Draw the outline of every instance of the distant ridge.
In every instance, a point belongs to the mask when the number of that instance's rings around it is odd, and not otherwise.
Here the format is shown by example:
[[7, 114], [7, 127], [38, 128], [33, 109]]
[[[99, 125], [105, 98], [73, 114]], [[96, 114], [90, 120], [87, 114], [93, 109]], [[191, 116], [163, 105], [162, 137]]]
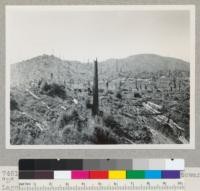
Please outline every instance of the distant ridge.
[[[189, 71], [190, 65], [189, 63], [180, 59], [168, 57], [165, 57], [154, 54], [139, 54], [137, 55], [133, 55], [125, 58], [119, 59], [109, 59], [101, 63], [105, 66], [102, 66], [107, 72], [108, 68], [108, 64], [110, 68], [116, 68], [121, 69], [119, 68], [124, 68], [125, 71], [131, 71], [135, 73], [142, 72], [156, 72], [162, 70], [172, 70], [170, 71], [178, 70]], [[117, 68], [116, 66], [117, 64]]]
[[[28, 84], [32, 81], [36, 80], [36, 81], [42, 78], [46, 79], [50, 79], [51, 72], [53, 74], [54, 80], [60, 82], [64, 83], [64, 81], [68, 82], [72, 79], [81, 81], [81, 79], [87, 79], [91, 82], [93, 75], [93, 65], [88, 63], [82, 63], [78, 61], [71, 61], [63, 60], [53, 55], [47, 55], [45, 54], [20, 62], [11, 65], [11, 86], [22, 85]], [[134, 73], [143, 72], [156, 72], [162, 70], [178, 70], [189, 71], [190, 64], [180, 59], [175, 58], [165, 57], [153, 54], [140, 54], [138, 55], [134, 55], [124, 58], [120, 59], [116, 59], [112, 58], [99, 63], [99, 67], [101, 72], [109, 76], [121, 70], [130, 72]]]

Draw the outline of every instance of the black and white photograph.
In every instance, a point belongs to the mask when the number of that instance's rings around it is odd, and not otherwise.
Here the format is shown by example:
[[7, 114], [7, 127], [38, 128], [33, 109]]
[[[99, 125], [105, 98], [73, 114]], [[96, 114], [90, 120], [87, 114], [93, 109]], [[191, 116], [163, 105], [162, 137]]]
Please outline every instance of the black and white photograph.
[[6, 142], [9, 148], [106, 148], [140, 148], [168, 148], [172, 149], [181, 148], [190, 148], [194, 146], [195, 128], [194, 123], [195, 109], [194, 97], [195, 69], [195, 10], [193, 6], [187, 5], [172, 6], [168, 5], [160, 6], [156, 5], [92, 6], [17, 6], [11, 5], [6, 7], [6, 119]]

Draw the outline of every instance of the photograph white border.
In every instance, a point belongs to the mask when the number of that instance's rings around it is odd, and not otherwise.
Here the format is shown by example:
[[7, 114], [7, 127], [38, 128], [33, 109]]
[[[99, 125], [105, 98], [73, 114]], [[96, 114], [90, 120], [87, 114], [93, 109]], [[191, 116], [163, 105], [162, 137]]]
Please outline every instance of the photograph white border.
[[122, 10], [126, 11], [135, 10], [141, 11], [139, 10], [153, 11], [186, 10], [190, 11], [190, 32], [191, 36], [190, 53], [190, 140], [189, 144], [120, 144], [106, 145], [108, 144], [102, 145], [11, 145], [10, 142], [10, 65], [6, 63], [6, 97], [5, 102], [6, 100], [5, 106], [6, 105], [5, 111], [6, 125], [5, 129], [6, 143], [6, 149], [195, 149], [195, 43], [195, 11], [195, 5], [89, 5], [91, 6], [85, 5], [61, 5], [63, 6], [57, 5], [7, 5], [6, 8], [12, 6], [12, 7], [17, 6], [22, 6], [28, 9], [34, 7], [32, 6], [37, 6], [42, 8], [46, 7], [54, 9], [56, 7], [60, 9], [65, 9], [73, 11], [113, 11]]

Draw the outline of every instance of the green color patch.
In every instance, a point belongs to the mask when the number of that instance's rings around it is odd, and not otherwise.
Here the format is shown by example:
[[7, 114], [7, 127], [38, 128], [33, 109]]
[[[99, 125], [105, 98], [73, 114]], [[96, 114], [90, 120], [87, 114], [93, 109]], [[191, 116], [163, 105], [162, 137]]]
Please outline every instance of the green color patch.
[[131, 171], [126, 171], [126, 179], [145, 179], [145, 171], [141, 170], [129, 170]]

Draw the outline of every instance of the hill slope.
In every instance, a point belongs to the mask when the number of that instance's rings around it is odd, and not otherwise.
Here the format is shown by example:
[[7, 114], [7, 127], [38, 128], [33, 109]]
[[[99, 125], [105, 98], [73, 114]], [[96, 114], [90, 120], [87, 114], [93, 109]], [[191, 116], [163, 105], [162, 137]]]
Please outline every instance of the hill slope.
[[72, 79], [76, 81], [77, 80], [81, 80], [85, 75], [89, 75], [87, 71], [90, 71], [90, 65], [81, 63], [77, 61], [68, 61], [62, 60], [52, 55], [42, 55], [37, 57], [14, 64], [11, 65], [11, 86], [22, 85], [26, 85], [32, 81], [37, 81], [41, 79], [45, 79], [46, 80], [51, 79], [51, 74], [53, 74], [54, 83], [55, 82], [61, 83], [68, 82]]
[[[82, 80], [91, 81], [93, 78], [93, 64], [82, 63], [77, 61], [68, 61], [62, 60], [52, 55], [42, 55], [37, 57], [11, 65], [11, 86], [22, 85], [30, 83], [30, 81], [39, 80], [42, 78], [46, 79], [50, 79], [52, 73], [55, 81], [63, 83], [64, 81], [68, 82], [72, 79], [82, 81]], [[167, 57], [164, 57], [152, 54], [141, 54], [139, 55], [134, 55], [126, 58], [120, 59], [110, 59], [99, 63], [99, 72], [101, 76], [102, 72], [105, 76], [105, 77], [109, 77], [114, 74], [119, 72], [119, 71], [136, 73], [141, 72], [156, 72], [160, 70], [172, 70], [172, 71], [176, 69], [180, 70], [189, 71], [189, 63], [179, 59]]]
[[178, 70], [189, 71], [189, 63], [184, 61], [183, 60], [169, 57], [165, 57], [157, 55], [151, 54], [138, 54], [140, 55], [135, 55], [120, 59], [109, 59], [103, 62], [102, 61], [102, 65], [103, 71], [109, 71], [109, 69], [111, 69], [115, 71], [129, 71], [134, 73], [143, 72], [156, 72], [162, 70]]

